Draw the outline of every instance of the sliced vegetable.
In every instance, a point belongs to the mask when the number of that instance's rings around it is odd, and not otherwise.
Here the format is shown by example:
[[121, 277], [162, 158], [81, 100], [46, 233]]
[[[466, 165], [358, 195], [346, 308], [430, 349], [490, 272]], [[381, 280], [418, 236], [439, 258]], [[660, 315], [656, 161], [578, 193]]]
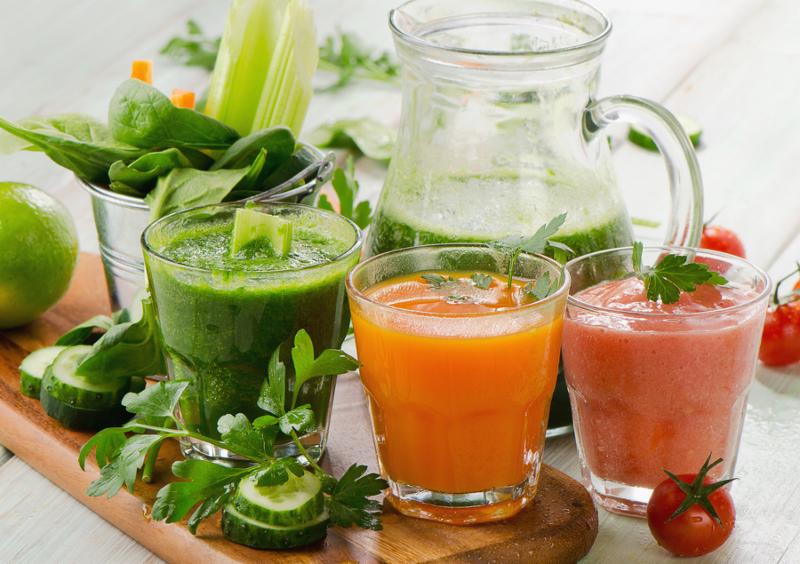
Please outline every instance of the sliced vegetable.
[[323, 513], [325, 506], [321, 480], [306, 470], [300, 478], [289, 472], [286, 483], [273, 486], [257, 486], [258, 476], [254, 473], [241, 481], [231, 504], [236, 511], [245, 516], [267, 525], [286, 526], [293, 526], [313, 520]]
[[19, 367], [20, 375], [20, 390], [26, 396], [38, 399], [39, 398], [42, 379], [46, 370], [55, 359], [66, 347], [60, 346], [51, 346], [42, 348], [32, 352], [23, 360]]
[[66, 348], [60, 352], [52, 363], [46, 370], [41, 384], [40, 399], [43, 408], [48, 415], [56, 419], [64, 426], [75, 429], [97, 429], [123, 422], [129, 417], [121, 403], [121, 399], [130, 389], [131, 383], [130, 379], [111, 379], [100, 382], [92, 382], [88, 379], [77, 374], [77, 366], [93, 348], [86, 344]]
[[131, 79], [122, 83], [115, 92], [110, 102], [108, 120], [111, 133], [116, 140], [148, 150], [174, 147], [181, 148], [185, 147], [199, 149], [225, 149], [239, 138], [239, 134], [232, 128], [210, 117], [190, 109], [175, 107], [167, 96], [155, 88], [139, 80]]
[[320, 540], [326, 536], [329, 519], [328, 513], [324, 512], [311, 521], [291, 526], [281, 526], [269, 525], [241, 514], [231, 505], [227, 505], [223, 511], [222, 520], [222, 530], [226, 538], [240, 544], [254, 548], [271, 550], [292, 548], [307, 545]]
[[313, 91], [311, 83], [318, 61], [313, 15], [305, 0], [234, 0], [229, 10], [227, 24], [222, 38], [205, 108], [207, 114], [231, 126], [244, 135], [275, 125], [286, 125], [297, 135], [301, 128]]
[[135, 60], [132, 62], [131, 77], [133, 79], [137, 79], [148, 84], [152, 84], [152, 78], [153, 64], [151, 60]]
[[176, 107], [180, 108], [195, 109], [195, 93], [192, 91], [174, 88], [170, 96], [170, 100]]
[[[675, 116], [686, 133], [690, 140], [693, 146], [698, 147], [701, 141], [702, 130], [699, 124], [691, 118], [677, 114]], [[643, 148], [653, 151], [659, 151], [658, 147], [653, 139], [646, 133], [631, 126], [628, 133], [628, 139], [635, 144]]]
[[277, 256], [286, 256], [290, 252], [292, 239], [292, 223], [279, 217], [247, 208], [236, 209], [231, 244], [231, 254], [234, 255], [251, 242], [260, 239], [266, 239]]

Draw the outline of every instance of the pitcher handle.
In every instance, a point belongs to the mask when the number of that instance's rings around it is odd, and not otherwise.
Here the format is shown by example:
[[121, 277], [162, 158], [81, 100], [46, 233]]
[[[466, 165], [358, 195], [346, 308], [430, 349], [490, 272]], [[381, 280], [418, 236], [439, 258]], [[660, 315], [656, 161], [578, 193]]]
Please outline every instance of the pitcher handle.
[[595, 136], [600, 129], [615, 122], [629, 123], [646, 132], [651, 136], [664, 157], [669, 178], [671, 198], [671, 211], [664, 244], [696, 247], [699, 243], [703, 224], [703, 189], [701, 173], [694, 149], [687, 135], [673, 114], [659, 104], [633, 96], [622, 95], [609, 97], [590, 103], [584, 112], [584, 134], [588, 140]]

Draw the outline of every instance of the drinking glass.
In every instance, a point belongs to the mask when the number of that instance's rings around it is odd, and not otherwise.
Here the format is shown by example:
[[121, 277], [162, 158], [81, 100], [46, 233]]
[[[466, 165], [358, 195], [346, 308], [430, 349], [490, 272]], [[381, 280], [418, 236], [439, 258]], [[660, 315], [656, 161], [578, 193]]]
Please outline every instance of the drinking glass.
[[[746, 260], [722, 253], [678, 247], [646, 247], [643, 256], [643, 264], [653, 264], [665, 253], [686, 255], [722, 274], [729, 282], [723, 287], [701, 286], [689, 297], [685, 293], [677, 304], [643, 306], [643, 291], [618, 291], [633, 268], [631, 247], [597, 252], [571, 261], [565, 265], [572, 279], [564, 325], [563, 358], [584, 482], [598, 504], [611, 511], [643, 516], [653, 488], [666, 478], [664, 468], [677, 474], [697, 472], [708, 456], [725, 459], [709, 473], [713, 479], [731, 478], [735, 466], [750, 384], [753, 378], [770, 288], [768, 275]], [[591, 300], [580, 292], [592, 288]]]
[[369, 400], [375, 444], [382, 473], [391, 486], [388, 499], [402, 514], [456, 524], [466, 524], [505, 519], [519, 512], [534, 496], [539, 475], [549, 409], [557, 375], [563, 314], [569, 280], [558, 263], [544, 256], [521, 254], [516, 265], [516, 277], [534, 280], [546, 275], [560, 283], [554, 293], [539, 301], [499, 311], [476, 313], [441, 313], [403, 309], [373, 299], [369, 290], [381, 282], [418, 272], [432, 271], [444, 274], [467, 271], [507, 273], [509, 254], [478, 244], [459, 245], [432, 245], [384, 253], [359, 264], [348, 277], [347, 285], [363, 384]]
[[[237, 203], [207, 206], [179, 212], [160, 219], [149, 226], [142, 236], [146, 268], [167, 360], [169, 378], [190, 382], [179, 404], [179, 415], [187, 426], [213, 438], [218, 438], [217, 423], [221, 415], [242, 413], [252, 420], [265, 413], [256, 405], [260, 389], [267, 373], [268, 360], [277, 347], [293, 337], [298, 330], [305, 329], [311, 337], [316, 351], [340, 346], [347, 334], [349, 317], [343, 281], [349, 269], [358, 262], [362, 238], [360, 231], [351, 221], [335, 213], [295, 204], [255, 204], [256, 211], [277, 216], [341, 242], [346, 250], [336, 257], [311, 266], [278, 270], [258, 270], [251, 267], [207, 268], [193, 265], [192, 260], [180, 261], [166, 257], [163, 250], [171, 241], [201, 229], [217, 226], [224, 230], [231, 226], [236, 211], [245, 205]], [[324, 377], [307, 382], [299, 392], [298, 405], [310, 403], [317, 417], [317, 426], [300, 439], [313, 458], [318, 459], [325, 448], [335, 378]], [[236, 459], [229, 452], [204, 442], [185, 440], [182, 446], [187, 457], [229, 460]], [[280, 436], [276, 444], [276, 456], [297, 455], [295, 448], [288, 438]], [[292, 390], [294, 375], [290, 368], [287, 373], [287, 387]]]

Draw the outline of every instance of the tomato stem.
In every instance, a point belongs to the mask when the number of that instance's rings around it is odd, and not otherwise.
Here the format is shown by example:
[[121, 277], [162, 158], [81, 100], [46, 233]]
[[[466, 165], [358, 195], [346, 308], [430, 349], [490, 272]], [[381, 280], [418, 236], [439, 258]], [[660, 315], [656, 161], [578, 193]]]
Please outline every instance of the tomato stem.
[[672, 514], [667, 521], [671, 521], [678, 517], [694, 505], [698, 505], [704, 509], [720, 526], [724, 526], [716, 510], [709, 499], [710, 494], [735, 480], [735, 478], [723, 480], [710, 484], [705, 484], [704, 481], [706, 476], [711, 469], [721, 463], [724, 459], [720, 458], [710, 463], [711, 457], [710, 453], [694, 480], [691, 484], [682, 480], [676, 475], [665, 469], [663, 470], [685, 495], [686, 497], [680, 505]]

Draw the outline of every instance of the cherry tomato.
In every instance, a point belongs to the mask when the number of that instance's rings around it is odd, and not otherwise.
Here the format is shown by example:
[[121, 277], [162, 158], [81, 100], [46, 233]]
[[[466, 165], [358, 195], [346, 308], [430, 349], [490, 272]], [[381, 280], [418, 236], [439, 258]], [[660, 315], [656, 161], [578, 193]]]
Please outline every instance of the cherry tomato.
[[703, 229], [702, 235], [700, 243], [700, 248], [719, 251], [745, 258], [745, 251], [744, 246], [741, 240], [734, 232], [727, 228], [715, 225], [705, 225]]
[[759, 357], [762, 362], [769, 366], [786, 366], [800, 361], [800, 301], [791, 301], [773, 308], [767, 312], [765, 324], [763, 329]]
[[[659, 544], [671, 553], [680, 556], [700, 556], [713, 551], [723, 544], [731, 534], [735, 523], [735, 510], [731, 496], [724, 487], [730, 480], [713, 483], [705, 476], [710, 468], [721, 462], [721, 458], [709, 465], [707, 460], [699, 474], [684, 474], [677, 476], [673, 474], [654, 489], [647, 507], [647, 520], [652, 534]], [[682, 491], [681, 486], [690, 488], [690, 497]]]

